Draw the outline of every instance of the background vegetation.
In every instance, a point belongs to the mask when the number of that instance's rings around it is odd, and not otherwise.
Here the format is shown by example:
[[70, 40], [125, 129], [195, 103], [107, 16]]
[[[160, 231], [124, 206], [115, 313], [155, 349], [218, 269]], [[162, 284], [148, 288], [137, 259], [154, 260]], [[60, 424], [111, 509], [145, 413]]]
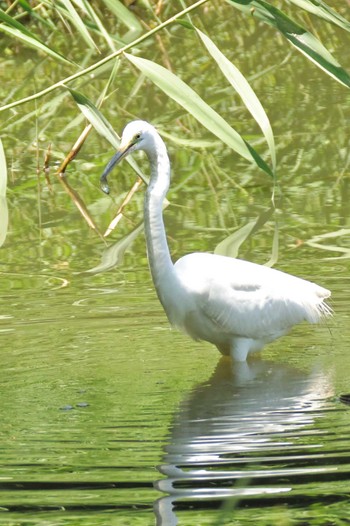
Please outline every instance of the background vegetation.
[[[104, 160], [99, 162], [100, 151], [106, 150], [105, 138], [116, 148], [119, 141], [113, 129], [120, 130], [129, 118], [146, 117], [162, 129], [166, 138], [184, 155], [191, 158], [177, 173], [176, 188], [183, 188], [189, 180], [194, 193], [214, 175], [211, 185], [217, 192], [235, 186], [244, 187], [254, 179], [273, 188], [270, 180], [256, 170], [256, 163], [267, 173], [285, 182], [291, 179], [296, 184], [301, 157], [310, 165], [309, 182], [319, 180], [320, 157], [325, 139], [320, 129], [314, 129], [312, 112], [307, 118], [307, 130], [313, 141], [307, 148], [290, 147], [295, 140], [288, 132], [288, 119], [292, 111], [301, 122], [305, 121], [304, 108], [296, 98], [306, 89], [310, 98], [319, 96], [319, 88], [306, 88], [302, 79], [323, 76], [312, 69], [317, 65], [332, 80], [322, 79], [325, 86], [338, 81], [345, 91], [350, 85], [349, 76], [337, 57], [345, 56], [349, 24], [344, 17], [345, 6], [339, 3], [336, 9], [322, 2], [296, 1], [275, 6], [264, 1], [188, 2], [132, 2], [125, 5], [118, 1], [77, 2], [2, 2], [0, 29], [3, 33], [4, 55], [2, 66], [5, 87], [16, 70], [16, 84], [2, 96], [3, 140], [12, 164], [11, 181], [18, 186], [23, 178], [28, 186], [28, 176], [16, 173], [16, 161], [34, 153], [37, 158], [37, 171], [41, 171], [44, 156], [48, 166], [55, 159], [65, 159], [64, 170], [75, 153], [71, 148], [79, 136], [78, 130], [87, 118], [103, 138], [97, 144], [97, 153], [90, 156], [100, 164], [78, 166], [101, 171]], [[349, 157], [345, 128], [339, 125], [338, 108], [324, 116], [337, 133], [327, 136], [342, 157], [343, 171], [335, 177], [342, 178], [348, 167]], [[235, 157], [235, 171], [241, 174], [238, 180], [225, 176], [225, 165], [231, 164], [232, 155], [227, 145], [252, 162]], [[285, 113], [276, 112], [274, 96], [282, 89], [290, 92]], [[249, 79], [257, 92], [271, 91], [263, 100], [267, 115], [244, 79]], [[66, 123], [63, 116], [74, 100], [81, 109]], [[331, 87], [327, 94], [328, 109], [335, 105], [339, 90]], [[297, 68], [301, 74], [298, 89], [290, 88]], [[277, 155], [272, 129], [278, 130]], [[225, 206], [226, 197], [216, 194], [215, 199]], [[288, 173], [284, 170], [293, 156], [293, 169]], [[312, 62], [298, 59], [295, 49]], [[221, 217], [218, 227], [227, 228]], [[233, 61], [241, 70], [243, 76], [233, 67]], [[88, 201], [96, 190], [93, 183]], [[78, 147], [87, 139], [85, 134], [80, 140]], [[21, 65], [20, 71], [16, 65], [19, 58]], [[36, 185], [36, 180], [32, 178], [29, 184]], [[141, 171], [134, 162], [134, 170]], [[90, 192], [80, 187], [79, 192]], [[198, 125], [198, 119], [207, 130]], [[27, 138], [18, 142], [18, 136]], [[160, 95], [163, 90], [168, 98]]]
[[[283, 461], [292, 469], [296, 447], [310, 454], [301, 469], [311, 469], [306, 479], [288, 481], [293, 489], [288, 507], [282, 493], [272, 505], [242, 507], [234, 517], [243, 522], [273, 524], [302, 522], [342, 524], [349, 504], [346, 493], [349, 417], [334, 394], [348, 392], [349, 351], [348, 296], [350, 240], [349, 211], [349, 39], [346, 3], [336, 0], [330, 7], [321, 2], [240, 2], [209, 0], [196, 7], [193, 1], [84, 2], [1, 2], [1, 101], [0, 198], [1, 214], [0, 303], [2, 424], [1, 473], [14, 483], [3, 487], [3, 502], [11, 512], [2, 523], [52, 524], [55, 507], [57, 524], [105, 524], [107, 509], [110, 523], [154, 524], [152, 504], [160, 495], [151, 484], [161, 476], [154, 466], [163, 463], [177, 417], [187, 413], [189, 391], [200, 402], [204, 390], [211, 401], [218, 355], [215, 350], [170, 330], [150, 281], [144, 242], [141, 232], [143, 189], [134, 196], [117, 227], [105, 242], [82, 218], [81, 211], [103, 234], [136, 178], [134, 169], [147, 171], [147, 163], [135, 156], [134, 167], [124, 164], [110, 177], [111, 196], [101, 193], [98, 180], [117, 144], [117, 135], [132, 118], [143, 118], [156, 124], [167, 143], [171, 157], [173, 177], [165, 219], [173, 259], [191, 251], [220, 249], [260, 263], [278, 261], [278, 267], [331, 288], [336, 314], [333, 327], [302, 327], [264, 352], [261, 362], [279, 385], [276, 398], [308, 423], [291, 434], [280, 432], [277, 444], [284, 443], [284, 460], [259, 466], [275, 472]], [[224, 522], [225, 518], [197, 503], [199, 509], [179, 511], [184, 524]], [[310, 392], [316, 414], [300, 404], [299, 392], [309, 394], [310, 370], [327, 379], [326, 393]], [[250, 394], [246, 408], [260, 398], [270, 380], [265, 378], [233, 392]], [[251, 95], [244, 101], [231, 84], [247, 94], [244, 82], [230, 64], [235, 64], [258, 96], [271, 126]], [[242, 140], [247, 141], [265, 163], [245, 158]], [[217, 398], [226, 402], [226, 386], [233, 378], [217, 383]], [[256, 469], [255, 451], [245, 469]], [[211, 109], [188, 93], [190, 87]], [[288, 472], [274, 483], [284, 487]], [[74, 158], [73, 146], [79, 138], [80, 150]], [[325, 461], [312, 457], [322, 448]], [[312, 506], [305, 506], [305, 496], [314, 498]], [[324, 506], [325, 494], [334, 504]], [[275, 208], [270, 202], [275, 186]], [[293, 397], [283, 387], [292, 385]], [[106, 485], [117, 482], [119, 491]], [[321, 471], [314, 475], [314, 461]], [[327, 396], [327, 412], [321, 408]]]

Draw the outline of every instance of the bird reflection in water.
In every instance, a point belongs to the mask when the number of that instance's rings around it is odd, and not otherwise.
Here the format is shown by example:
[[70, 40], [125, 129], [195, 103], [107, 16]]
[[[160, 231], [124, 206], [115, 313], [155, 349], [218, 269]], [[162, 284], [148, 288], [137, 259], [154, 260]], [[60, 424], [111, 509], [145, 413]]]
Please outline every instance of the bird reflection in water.
[[[228, 358], [222, 358], [209, 381], [197, 386], [182, 404], [172, 426], [168, 444], [165, 449], [164, 463], [157, 468], [165, 477], [155, 482], [155, 488], [168, 495], [156, 500], [154, 507], [158, 526], [173, 526], [177, 524], [176, 508], [185, 509], [220, 505], [231, 498], [233, 508], [236, 502], [257, 500], [269, 497], [281, 498], [291, 492], [292, 487], [288, 480], [289, 475], [312, 473], [322, 468], [307, 467], [308, 463], [320, 446], [313, 424], [327, 398], [332, 394], [330, 379], [322, 373], [306, 374], [292, 367], [259, 359], [232, 365]], [[317, 441], [310, 445], [310, 438], [303, 444], [303, 437], [314, 435]]]

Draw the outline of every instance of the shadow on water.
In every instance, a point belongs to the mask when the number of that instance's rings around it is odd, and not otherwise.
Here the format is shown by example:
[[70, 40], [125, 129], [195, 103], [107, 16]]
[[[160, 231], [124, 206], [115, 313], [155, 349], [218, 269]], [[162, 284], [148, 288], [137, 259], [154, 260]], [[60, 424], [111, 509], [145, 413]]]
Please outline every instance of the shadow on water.
[[[168, 495], [158, 499], [154, 506], [158, 526], [172, 526], [178, 523], [177, 511], [223, 507], [231, 509], [238, 507], [264, 507], [288, 502], [293, 504], [305, 499], [310, 503], [319, 497], [319, 491], [308, 492], [309, 485], [325, 479], [342, 477], [324, 450], [324, 433], [315, 424], [318, 418], [322, 418], [331, 404], [332, 386], [329, 375], [318, 372], [306, 374], [292, 367], [258, 359], [249, 363], [231, 365], [229, 360], [222, 358], [209, 381], [196, 387], [182, 404], [172, 426], [170, 440], [165, 448], [164, 463], [157, 468], [165, 476], [154, 484], [156, 488]], [[328, 498], [333, 498], [330, 491]]]

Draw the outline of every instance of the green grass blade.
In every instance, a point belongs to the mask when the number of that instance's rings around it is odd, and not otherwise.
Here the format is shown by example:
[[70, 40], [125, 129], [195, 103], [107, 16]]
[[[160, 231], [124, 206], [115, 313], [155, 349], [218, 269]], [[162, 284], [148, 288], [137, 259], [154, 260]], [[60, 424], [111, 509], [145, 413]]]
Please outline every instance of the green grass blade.
[[7, 233], [8, 225], [8, 210], [6, 197], [7, 183], [7, 168], [5, 155], [1, 139], [0, 140], [0, 248], [5, 241]]
[[82, 4], [84, 5], [85, 12], [86, 11], [91, 19], [98, 29], [98, 30], [101, 34], [113, 52], [116, 51], [113, 40], [110, 36], [107, 29], [106, 29], [98, 16], [94, 10], [90, 2], [86, 0], [82, 0]]
[[8, 34], [13, 37], [23, 41], [28, 45], [51, 56], [57, 60], [63, 61], [67, 63], [72, 64], [72, 62], [67, 59], [62, 55], [46, 45], [41, 41], [32, 33], [26, 29], [26, 27], [8, 15], [0, 8], [0, 21], [5, 22], [0, 25], [0, 31], [4, 32]]
[[128, 40], [137, 37], [141, 33], [143, 29], [141, 24], [135, 15], [123, 4], [118, 0], [102, 0], [111, 13], [126, 26], [130, 29], [130, 33], [124, 38]]
[[23, 9], [25, 11], [32, 17], [39, 21], [43, 25], [48, 27], [52, 30], [56, 27], [54, 23], [48, 18], [44, 18], [39, 15], [36, 10], [33, 9], [29, 3], [25, 0], [18, 0], [18, 3]]
[[72, 23], [76, 28], [81, 36], [87, 44], [91, 49], [96, 49], [98, 52], [98, 48], [95, 43], [86, 27], [86, 26], [76, 10], [70, 0], [61, 0], [61, 2], [65, 8], [69, 17], [69, 18]]
[[35, 39], [35, 35], [28, 30], [27, 29], [24, 25], [17, 21], [17, 20], [6, 13], [0, 8], [0, 21], [4, 22], [6, 24], [10, 27], [17, 29], [22, 33], [27, 35], [30, 36]]
[[263, 0], [226, 0], [229, 4], [246, 13], [250, 16], [254, 16], [260, 19], [279, 30], [284, 37], [297, 49], [326, 73], [345, 86], [350, 88], [350, 76], [340, 65], [318, 39], [313, 35], [291, 19], [281, 11]]
[[255, 150], [214, 110], [191, 88], [177, 76], [165, 68], [149, 60], [124, 53], [129, 61], [133, 64], [148, 78], [171, 98], [183, 107], [211, 132], [219, 138], [232, 149], [248, 160], [255, 163], [267, 173], [272, 176], [271, 170]]
[[[99, 69], [100, 71], [111, 61], [120, 56], [123, 52], [135, 47], [146, 41], [159, 32], [172, 24], [180, 18], [195, 10], [208, 1], [209, 0], [197, 0], [191, 5], [178, 12], [155, 27], [154, 27], [145, 33], [141, 34], [138, 38], [113, 52], [100, 60], [58, 81], [39, 91], [20, 99], [4, 104], [0, 105], [0, 113], [4, 111], [37, 99], [54, 91], [65, 86], [72, 81], [90, 74]], [[78, 3], [80, 4], [86, 6], [82, 3]]]
[[303, 9], [338, 26], [347, 31], [350, 32], [350, 22], [347, 20], [321, 0], [289, 0], [294, 4]]
[[272, 162], [272, 170], [275, 174], [276, 166], [276, 153], [273, 132], [268, 118], [265, 111], [258, 98], [246, 79], [234, 64], [228, 60], [226, 56], [221, 52], [210, 38], [195, 27], [197, 33], [201, 39], [208, 51], [216, 62], [224, 75], [240, 96], [243, 102], [260, 127], [264, 135], [268, 145]]
[[306, 32], [302, 35], [289, 35], [288, 39], [294, 46], [310, 60], [326, 73], [345, 86], [350, 88], [350, 76], [340, 65], [328, 51], [315, 36], [308, 32]]
[[86, 97], [81, 93], [75, 90], [68, 88], [75, 101], [87, 120], [89, 121], [99, 134], [105, 138], [113, 147], [114, 149], [118, 149], [120, 141], [112, 126], [108, 121], [93, 103]]

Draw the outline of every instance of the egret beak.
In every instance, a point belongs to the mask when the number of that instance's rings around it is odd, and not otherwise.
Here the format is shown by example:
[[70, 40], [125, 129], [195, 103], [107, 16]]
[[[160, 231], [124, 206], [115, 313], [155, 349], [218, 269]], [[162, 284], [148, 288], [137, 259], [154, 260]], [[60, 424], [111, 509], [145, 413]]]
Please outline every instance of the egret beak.
[[113, 156], [106, 166], [100, 178], [100, 182], [101, 188], [107, 195], [110, 191], [107, 179], [108, 175], [114, 167], [116, 165], [128, 154], [130, 150], [134, 143], [130, 143], [125, 146], [121, 146], [119, 150]]

